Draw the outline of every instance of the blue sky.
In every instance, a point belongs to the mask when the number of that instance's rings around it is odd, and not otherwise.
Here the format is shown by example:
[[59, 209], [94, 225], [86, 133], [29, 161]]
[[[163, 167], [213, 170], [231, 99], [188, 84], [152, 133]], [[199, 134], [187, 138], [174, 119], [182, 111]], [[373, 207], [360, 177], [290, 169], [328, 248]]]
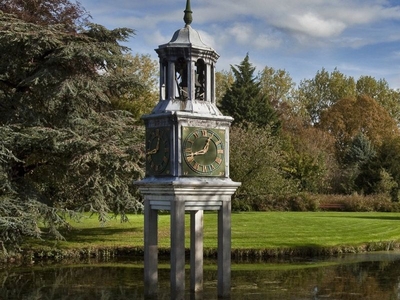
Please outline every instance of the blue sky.
[[[215, 49], [220, 55], [217, 65], [217, 70], [229, 70], [231, 65], [239, 64], [248, 52], [250, 57], [250, 61], [260, 72], [265, 66], [286, 70], [298, 85], [302, 79], [311, 79], [323, 68], [330, 72], [336, 68], [345, 75], [352, 76], [356, 79], [363, 75], [373, 76], [377, 79], [383, 78], [387, 80], [391, 88], [400, 88], [400, 1], [395, 0], [218, 0], [191, 0], [193, 15], [192, 28], [199, 32], [204, 42]], [[154, 49], [159, 45], [169, 42], [174, 32], [184, 26], [183, 17], [186, 0], [80, 0], [81, 5], [92, 15], [92, 21], [108, 28], [127, 27], [136, 30], [136, 34], [127, 44], [132, 50], [133, 54], [139, 53], [148, 54], [157, 59]]]

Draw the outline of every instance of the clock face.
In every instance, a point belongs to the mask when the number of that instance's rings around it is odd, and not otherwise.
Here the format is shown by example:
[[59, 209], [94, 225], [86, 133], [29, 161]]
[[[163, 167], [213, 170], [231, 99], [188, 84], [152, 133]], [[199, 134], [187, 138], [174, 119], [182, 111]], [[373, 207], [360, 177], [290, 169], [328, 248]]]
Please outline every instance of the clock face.
[[170, 161], [170, 128], [164, 127], [166, 128], [147, 128], [146, 133], [146, 175], [168, 175], [170, 171], [169, 165]]
[[182, 134], [182, 172], [184, 176], [225, 176], [225, 131], [220, 129], [215, 129], [192, 127], [184, 127]]

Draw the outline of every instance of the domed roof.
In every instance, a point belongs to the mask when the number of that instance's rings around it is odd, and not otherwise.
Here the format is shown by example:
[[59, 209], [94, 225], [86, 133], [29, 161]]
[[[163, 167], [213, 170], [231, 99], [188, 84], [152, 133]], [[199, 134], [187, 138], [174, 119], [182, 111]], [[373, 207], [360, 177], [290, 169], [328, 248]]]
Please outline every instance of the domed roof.
[[190, 26], [192, 22], [192, 12], [190, 6], [190, 0], [187, 0], [186, 8], [184, 12], [184, 18], [185, 26], [181, 29], [177, 30], [174, 34], [171, 40], [167, 43], [159, 46], [159, 49], [168, 48], [173, 48], [177, 47], [182, 48], [182, 47], [187, 48], [192, 48], [205, 50], [215, 52], [213, 48], [205, 44], [202, 40], [199, 33]]
[[196, 48], [200, 48], [209, 50], [213, 50], [211, 47], [206, 45], [202, 40], [199, 33], [190, 26], [191, 25], [186, 24], [184, 28], [181, 29], [176, 31], [173, 36], [169, 43], [162, 45], [158, 46], [161, 47], [175, 47], [190, 46]]

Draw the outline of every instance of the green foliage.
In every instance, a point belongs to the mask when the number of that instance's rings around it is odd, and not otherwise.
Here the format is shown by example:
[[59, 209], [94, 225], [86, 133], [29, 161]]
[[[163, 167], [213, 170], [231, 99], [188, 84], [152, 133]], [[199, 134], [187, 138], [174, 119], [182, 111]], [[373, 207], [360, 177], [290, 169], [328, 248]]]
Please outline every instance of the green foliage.
[[260, 128], [253, 126], [246, 128], [235, 126], [231, 128], [230, 137], [231, 142], [230, 153], [230, 173], [232, 179], [242, 183], [235, 195], [234, 202], [234, 209], [243, 210], [248, 210], [252, 209], [251, 203], [268, 195], [276, 195], [292, 193], [298, 190], [294, 181], [285, 178], [286, 173], [282, 169], [284, 163], [281, 146], [281, 141], [266, 128]]
[[126, 110], [132, 113], [134, 118], [139, 121], [142, 115], [149, 114], [156, 104], [158, 100], [158, 90], [156, 89], [158, 81], [157, 77], [158, 73], [158, 63], [151, 59], [150, 55], [141, 55], [137, 54], [134, 56], [128, 54], [123, 56], [130, 64], [113, 70], [113, 75], [118, 75], [122, 77], [133, 77], [137, 84], [133, 87], [127, 90], [123, 95], [119, 95], [111, 98], [112, 108]]
[[314, 78], [301, 81], [299, 87], [299, 95], [297, 99], [300, 103], [301, 111], [306, 111], [309, 119], [308, 119], [311, 124], [319, 124], [321, 113], [337, 102], [340, 99], [347, 97], [351, 97], [355, 96], [355, 87], [356, 83], [352, 77], [347, 77], [336, 69], [330, 73], [323, 68], [320, 72], [319, 70]]
[[295, 194], [275, 195], [271, 194], [267, 195], [262, 195], [259, 197], [254, 197], [250, 203], [251, 210], [256, 211], [316, 211], [318, 208], [318, 200], [313, 197], [310, 197], [311, 194], [305, 193], [297, 193]]
[[322, 152], [320, 155], [314, 156], [306, 152], [297, 152], [293, 150], [287, 153], [287, 163], [284, 169], [287, 172], [289, 177], [298, 183], [299, 189], [301, 191], [315, 192], [319, 192], [321, 189], [320, 185], [323, 184], [320, 179], [324, 178], [325, 168], [323, 161]]
[[381, 146], [378, 151], [378, 157], [376, 165], [376, 170], [380, 173], [381, 177], [380, 176], [381, 181], [378, 185], [378, 189], [383, 187], [381, 186], [391, 187], [389, 192], [392, 198], [392, 200], [397, 202], [400, 201], [400, 136], [394, 136], [393, 138], [385, 140]]
[[284, 167], [288, 177], [297, 182], [299, 190], [303, 192], [320, 193], [324, 193], [331, 192], [334, 177], [337, 172], [338, 166], [334, 158], [334, 140], [329, 134], [317, 128], [309, 126], [303, 126], [285, 126], [284, 132], [285, 136], [284, 153], [286, 163]]
[[360, 133], [354, 137], [348, 148], [345, 152], [343, 162], [343, 172], [344, 176], [342, 178], [343, 182], [341, 184], [345, 193], [351, 193], [354, 191], [363, 194], [363, 193], [370, 194], [374, 183], [377, 179], [374, 173], [371, 169], [371, 165], [376, 157], [376, 151], [370, 140], [362, 133]]
[[265, 67], [260, 74], [259, 77], [260, 86], [262, 94], [264, 94], [271, 104], [275, 107], [279, 107], [280, 104], [290, 101], [290, 99], [295, 92], [294, 90], [295, 84], [289, 74], [284, 70], [275, 70], [270, 67]]
[[349, 148], [346, 152], [344, 158], [344, 163], [348, 165], [354, 165], [352, 164], [360, 165], [365, 164], [376, 156], [376, 152], [373, 145], [365, 134], [360, 133], [354, 137], [351, 144]]
[[217, 104], [218, 106], [220, 102], [223, 97], [232, 85], [234, 82], [234, 77], [232, 71], [227, 71], [223, 70], [215, 73], [215, 82], [216, 80], [215, 95]]
[[249, 56], [247, 54], [241, 64], [231, 68], [235, 78], [234, 82], [226, 92], [220, 103], [221, 110], [226, 114], [234, 118], [234, 124], [239, 124], [253, 123], [259, 126], [269, 126], [273, 131], [275, 133], [279, 131], [281, 124], [276, 112], [266, 96], [262, 94], [260, 84], [256, 77], [254, 75], [255, 67], [252, 66], [249, 60]]
[[399, 197], [400, 197], [399, 192], [399, 183], [395, 180], [391, 174], [384, 169], [381, 169], [379, 175], [380, 179], [376, 185], [376, 192], [378, 193], [385, 194], [391, 196], [394, 201], [398, 201]]
[[[125, 28], [109, 30], [100, 25], [88, 23], [85, 29], [78, 31], [66, 24], [33, 22], [27, 22], [22, 18], [0, 12], [0, 51], [2, 58], [0, 62], [0, 175], [0, 214], [1, 238], [5, 248], [16, 246], [20, 240], [29, 236], [62, 238], [58, 229], [69, 226], [64, 215], [83, 210], [98, 212], [100, 221], [106, 221], [109, 212], [121, 214], [124, 221], [125, 212], [141, 210], [141, 203], [132, 184], [133, 180], [141, 178], [142, 174], [144, 128], [136, 125], [137, 120], [128, 112], [113, 109], [110, 105], [111, 100], [127, 93], [138, 85], [135, 76], [114, 72], [119, 68], [126, 67], [132, 63], [122, 55], [129, 49], [118, 44], [133, 34], [132, 30]], [[44, 232], [39, 231], [39, 225], [45, 226]]]

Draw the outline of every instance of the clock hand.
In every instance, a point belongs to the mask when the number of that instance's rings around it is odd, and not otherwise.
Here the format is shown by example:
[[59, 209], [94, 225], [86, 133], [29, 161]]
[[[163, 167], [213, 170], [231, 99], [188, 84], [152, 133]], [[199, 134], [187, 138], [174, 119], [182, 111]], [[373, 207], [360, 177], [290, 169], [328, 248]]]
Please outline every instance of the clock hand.
[[159, 149], [159, 146], [160, 138], [158, 138], [156, 148], [151, 150], [145, 153], [148, 155], [151, 155], [157, 153]]
[[211, 139], [213, 136], [213, 134], [211, 134], [211, 135], [208, 139], [203, 149], [204, 150], [204, 154], [205, 153], [208, 151]]
[[213, 133], [207, 140], [206, 144], [205, 145], [201, 150], [194, 152], [191, 156], [203, 155], [207, 153], [209, 148], [210, 142], [213, 135]]

